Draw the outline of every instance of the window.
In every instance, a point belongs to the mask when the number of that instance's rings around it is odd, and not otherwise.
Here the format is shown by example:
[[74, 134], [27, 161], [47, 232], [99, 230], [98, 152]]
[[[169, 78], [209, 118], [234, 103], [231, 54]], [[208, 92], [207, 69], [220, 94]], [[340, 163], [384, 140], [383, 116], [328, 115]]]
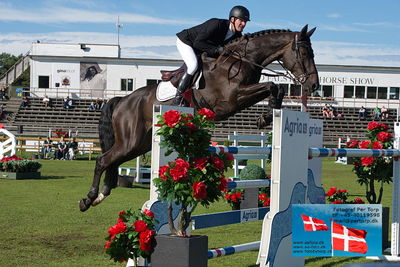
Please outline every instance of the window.
[[367, 87], [367, 98], [370, 99], [376, 99], [377, 93], [377, 87]]
[[38, 76], [38, 87], [41, 88], [49, 88], [49, 76]]
[[353, 98], [354, 96], [354, 86], [346, 86], [345, 84], [344, 89], [344, 98]]
[[301, 96], [301, 85], [297, 85], [291, 84], [290, 87], [290, 96]]
[[121, 79], [121, 91], [133, 91], [133, 79]]
[[364, 99], [365, 97], [365, 87], [363, 86], [356, 86], [355, 91], [355, 97], [358, 98]]
[[163, 80], [151, 79], [147, 79], [146, 81], [147, 85], [157, 84]]
[[289, 84], [279, 84], [277, 85], [283, 88], [284, 88], [285, 94], [286, 95], [288, 95], [289, 91]]
[[322, 96], [325, 97], [333, 97], [333, 86], [329, 85], [323, 85], [322, 88]]
[[390, 87], [389, 98], [390, 99], [399, 99], [399, 94], [400, 88], [398, 87]]
[[387, 87], [378, 87], [378, 99], [387, 99]]

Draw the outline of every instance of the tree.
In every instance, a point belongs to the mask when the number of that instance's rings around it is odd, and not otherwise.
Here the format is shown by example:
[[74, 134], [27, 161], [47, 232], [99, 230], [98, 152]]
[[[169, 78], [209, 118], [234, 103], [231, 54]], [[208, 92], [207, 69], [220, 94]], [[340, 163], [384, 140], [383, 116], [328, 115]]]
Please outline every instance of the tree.
[[[1, 53], [0, 56], [0, 77], [4, 74], [17, 62], [24, 56], [21, 54], [18, 56], [13, 55], [6, 53]], [[28, 69], [24, 71], [24, 73], [15, 80], [12, 84], [13, 85], [25, 86], [29, 87], [30, 83], [30, 76], [29, 67]]]

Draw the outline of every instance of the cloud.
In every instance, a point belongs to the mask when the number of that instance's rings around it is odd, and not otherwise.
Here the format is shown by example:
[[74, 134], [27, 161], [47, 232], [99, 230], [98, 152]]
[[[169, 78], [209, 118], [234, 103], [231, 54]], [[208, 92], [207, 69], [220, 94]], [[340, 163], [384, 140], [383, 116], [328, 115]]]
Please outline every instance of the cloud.
[[333, 13], [325, 15], [329, 18], [338, 18], [342, 17], [340, 14], [336, 13]]

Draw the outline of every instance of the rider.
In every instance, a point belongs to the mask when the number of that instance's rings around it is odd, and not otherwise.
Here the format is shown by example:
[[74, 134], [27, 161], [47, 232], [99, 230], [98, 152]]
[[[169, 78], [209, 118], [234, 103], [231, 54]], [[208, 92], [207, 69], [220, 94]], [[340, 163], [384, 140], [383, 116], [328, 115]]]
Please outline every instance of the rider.
[[190, 83], [193, 75], [196, 71], [198, 67], [198, 61], [197, 56], [204, 52], [208, 53], [208, 56], [215, 57], [219, 56], [223, 51], [223, 45], [233, 39], [242, 35], [242, 32], [246, 25], [247, 21], [250, 21], [250, 14], [247, 8], [240, 6], [234, 6], [229, 13], [229, 20], [223, 19], [212, 18], [201, 24], [177, 33], [177, 48], [183, 60], [186, 65], [187, 69], [180, 82], [177, 88], [177, 93], [173, 103], [175, 105], [179, 105], [182, 100], [182, 93], [186, 90]]

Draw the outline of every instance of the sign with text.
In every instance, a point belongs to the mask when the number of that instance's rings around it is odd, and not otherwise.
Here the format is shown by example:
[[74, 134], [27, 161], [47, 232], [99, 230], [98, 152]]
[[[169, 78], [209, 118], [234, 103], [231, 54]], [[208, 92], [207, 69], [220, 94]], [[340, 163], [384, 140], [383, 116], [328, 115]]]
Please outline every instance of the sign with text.
[[355, 204], [302, 204], [298, 205], [293, 205], [292, 220], [292, 256], [308, 256], [317, 257], [336, 256], [340, 257], [349, 256], [354, 257], [377, 256], [381, 256], [382, 252], [382, 206], [378, 204], [367, 204], [363, 205]]

